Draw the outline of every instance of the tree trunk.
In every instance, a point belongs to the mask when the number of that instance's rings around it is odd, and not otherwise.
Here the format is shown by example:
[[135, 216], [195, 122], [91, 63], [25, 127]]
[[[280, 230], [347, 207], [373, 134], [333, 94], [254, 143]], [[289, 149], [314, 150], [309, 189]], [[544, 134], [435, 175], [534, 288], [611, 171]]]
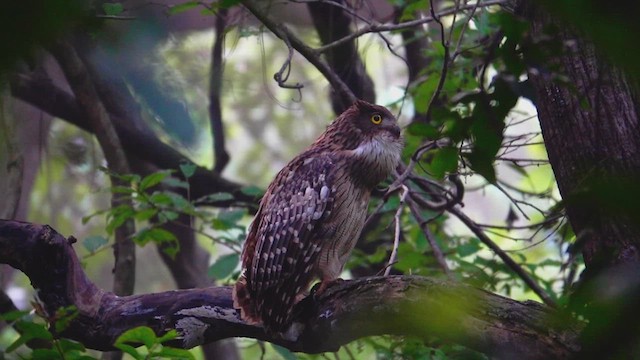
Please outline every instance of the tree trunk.
[[[637, 189], [640, 170], [640, 127], [634, 95], [625, 75], [601, 56], [590, 43], [573, 33], [566, 26], [553, 33], [557, 34], [556, 40], [564, 50], [547, 60], [544, 66], [529, 67], [529, 77], [535, 89], [538, 114], [547, 151], [570, 222], [577, 236], [577, 245], [582, 251], [587, 267], [593, 270], [623, 263], [634, 263], [640, 261], [640, 229], [633, 225], [639, 219], [635, 211], [639, 193]], [[542, 40], [545, 35], [545, 28], [552, 24], [548, 17], [534, 10], [532, 25], [533, 41]], [[528, 59], [533, 63], [539, 59]], [[562, 77], [566, 77], [566, 81], [559, 81]]]
[[[636, 95], [629, 79], [590, 43], [567, 26], [558, 26], [559, 21], [551, 20], [538, 9], [528, 10], [528, 15], [532, 20], [532, 35], [536, 48], [546, 50], [540, 44], [561, 44], [562, 51], [549, 56], [545, 54], [545, 62], [525, 52], [527, 62], [545, 65], [530, 67], [528, 73], [535, 90], [538, 114], [546, 148], [569, 219], [576, 235], [573, 252], [582, 252], [586, 269], [571, 298], [572, 309], [588, 320], [589, 324], [581, 336], [582, 350], [575, 358], [587, 359], [616, 358], [637, 358], [640, 354], [640, 327], [635, 319], [639, 317], [640, 285], [638, 275], [640, 267], [640, 218], [637, 209], [640, 193], [637, 186], [640, 179], [640, 129]], [[551, 41], [545, 31], [550, 25], [555, 27]]]

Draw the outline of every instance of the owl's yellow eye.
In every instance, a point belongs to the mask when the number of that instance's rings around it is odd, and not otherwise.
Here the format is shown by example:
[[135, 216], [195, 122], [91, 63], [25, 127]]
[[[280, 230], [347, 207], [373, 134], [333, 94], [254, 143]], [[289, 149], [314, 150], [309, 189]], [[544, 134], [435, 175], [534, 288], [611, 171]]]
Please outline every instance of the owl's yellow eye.
[[381, 123], [382, 121], [382, 116], [379, 114], [376, 114], [372, 115], [370, 120], [371, 120], [372, 123], [377, 125]]

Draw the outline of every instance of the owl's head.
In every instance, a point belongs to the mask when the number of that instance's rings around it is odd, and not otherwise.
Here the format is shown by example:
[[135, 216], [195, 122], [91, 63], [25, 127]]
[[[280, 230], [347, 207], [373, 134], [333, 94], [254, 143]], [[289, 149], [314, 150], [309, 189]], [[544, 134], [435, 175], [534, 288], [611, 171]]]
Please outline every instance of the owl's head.
[[331, 123], [324, 134], [318, 139], [317, 143], [326, 143], [343, 150], [352, 150], [366, 142], [377, 140], [377, 141], [394, 143], [400, 141], [400, 130], [395, 117], [389, 110], [382, 106], [372, 104], [362, 100], [357, 100], [353, 105], [346, 110]]
[[389, 136], [394, 139], [400, 138], [400, 130], [395, 117], [387, 108], [378, 105], [372, 104], [362, 100], [357, 100], [354, 104], [343, 113], [340, 117], [344, 116], [346, 121], [348, 122], [358, 130], [367, 138], [384, 135], [385, 137]]
[[396, 118], [384, 107], [358, 100], [335, 120], [312, 146], [317, 151], [336, 151], [345, 155], [350, 159], [355, 160], [351, 163], [354, 174], [364, 175], [362, 182], [370, 186], [374, 186], [388, 176], [393, 170], [399, 161], [403, 144]]

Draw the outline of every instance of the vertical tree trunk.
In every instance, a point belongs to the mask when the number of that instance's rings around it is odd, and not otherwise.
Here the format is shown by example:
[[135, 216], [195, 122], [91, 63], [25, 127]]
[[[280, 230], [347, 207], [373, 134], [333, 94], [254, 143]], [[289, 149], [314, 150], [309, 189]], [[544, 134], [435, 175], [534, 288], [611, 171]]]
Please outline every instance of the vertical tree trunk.
[[[586, 269], [571, 298], [571, 309], [590, 321], [581, 335], [582, 349], [575, 359], [624, 359], [640, 357], [640, 327], [635, 319], [639, 318], [640, 281], [638, 276], [640, 267], [640, 217], [637, 210], [640, 194], [638, 187], [640, 176], [640, 130], [637, 95], [630, 79], [610, 62], [606, 55], [598, 52], [591, 43], [559, 19], [554, 19], [538, 10], [526, 10], [532, 25], [531, 33], [535, 48], [545, 53], [541, 58], [525, 51], [525, 59], [530, 64], [541, 64], [529, 68], [529, 77], [535, 90], [538, 114], [547, 151], [564, 203], [569, 220], [576, 234], [575, 250], [583, 253]], [[544, 46], [545, 42], [560, 45], [561, 52], [554, 46]]]
[[[638, 219], [632, 204], [640, 170], [640, 130], [635, 98], [629, 83], [623, 73], [606, 61], [589, 42], [564, 27], [557, 31], [557, 40], [564, 50], [539, 67], [530, 67], [529, 76], [535, 89], [539, 119], [548, 154], [560, 191], [565, 202], [568, 217], [577, 237], [577, 245], [582, 250], [587, 268], [596, 269], [618, 264], [639, 262], [640, 258], [640, 234], [638, 227], [633, 225]], [[541, 40], [545, 35], [543, 30], [552, 23], [543, 14], [534, 11], [532, 26], [533, 41]], [[567, 82], [560, 82], [555, 75], [566, 76]]]

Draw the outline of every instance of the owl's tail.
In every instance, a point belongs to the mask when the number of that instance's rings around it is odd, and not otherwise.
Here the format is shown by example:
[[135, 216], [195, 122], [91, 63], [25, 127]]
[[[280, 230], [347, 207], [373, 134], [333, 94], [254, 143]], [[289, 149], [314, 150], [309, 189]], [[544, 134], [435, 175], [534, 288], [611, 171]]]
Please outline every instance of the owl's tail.
[[255, 303], [251, 297], [249, 291], [247, 284], [247, 280], [245, 276], [241, 274], [232, 291], [233, 307], [240, 310], [241, 318], [249, 324], [254, 325], [261, 324], [261, 320], [258, 314]]

